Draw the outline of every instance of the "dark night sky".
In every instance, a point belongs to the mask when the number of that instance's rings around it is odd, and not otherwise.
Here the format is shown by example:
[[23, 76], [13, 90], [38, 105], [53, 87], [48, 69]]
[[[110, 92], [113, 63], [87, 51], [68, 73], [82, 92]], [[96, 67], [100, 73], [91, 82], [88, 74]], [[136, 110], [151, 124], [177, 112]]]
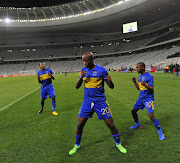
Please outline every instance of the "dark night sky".
[[19, 7], [24, 8], [37, 7], [50, 6], [54, 5], [61, 4], [74, 1], [76, 0], [0, 0], [0, 7]]

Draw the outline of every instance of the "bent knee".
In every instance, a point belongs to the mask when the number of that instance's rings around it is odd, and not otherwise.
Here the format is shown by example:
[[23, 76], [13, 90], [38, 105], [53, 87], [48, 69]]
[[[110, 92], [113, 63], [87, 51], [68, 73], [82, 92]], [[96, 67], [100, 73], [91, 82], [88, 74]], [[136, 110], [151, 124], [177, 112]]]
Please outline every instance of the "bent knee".
[[132, 114], [134, 114], [138, 111], [137, 110], [133, 108], [131, 111]]
[[153, 121], [155, 120], [155, 118], [154, 114], [148, 114], [150, 119]]

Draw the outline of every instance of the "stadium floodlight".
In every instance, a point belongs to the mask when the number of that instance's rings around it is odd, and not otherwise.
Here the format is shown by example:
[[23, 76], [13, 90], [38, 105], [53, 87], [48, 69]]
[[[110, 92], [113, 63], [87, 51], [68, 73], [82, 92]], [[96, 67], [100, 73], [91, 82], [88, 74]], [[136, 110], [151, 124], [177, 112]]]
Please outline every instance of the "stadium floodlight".
[[3, 20], [7, 23], [11, 22], [10, 21], [10, 20], [11, 19], [7, 18]]

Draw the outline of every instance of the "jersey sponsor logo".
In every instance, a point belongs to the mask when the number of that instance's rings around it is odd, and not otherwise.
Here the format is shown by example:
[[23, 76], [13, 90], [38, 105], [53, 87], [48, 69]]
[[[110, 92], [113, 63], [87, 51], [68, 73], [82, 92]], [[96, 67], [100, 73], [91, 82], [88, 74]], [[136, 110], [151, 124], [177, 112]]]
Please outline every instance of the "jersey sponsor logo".
[[83, 78], [85, 85], [86, 88], [98, 88], [102, 87], [102, 78]]
[[[140, 83], [142, 82], [138, 82], [139, 88], [141, 90], [147, 90], [147, 88]], [[148, 83], [145, 84], [148, 86]]]
[[44, 75], [40, 75], [40, 79], [41, 81], [44, 80], [52, 78], [51, 77], [51, 75], [47, 74], [42, 74]]

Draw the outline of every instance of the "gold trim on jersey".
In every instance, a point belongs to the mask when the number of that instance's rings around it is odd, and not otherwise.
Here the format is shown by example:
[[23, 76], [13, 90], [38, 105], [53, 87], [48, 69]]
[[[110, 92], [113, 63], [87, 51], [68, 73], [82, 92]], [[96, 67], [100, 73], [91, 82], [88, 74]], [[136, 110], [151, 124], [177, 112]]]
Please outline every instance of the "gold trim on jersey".
[[41, 81], [44, 80], [52, 78], [51, 77], [51, 75], [47, 74], [42, 74], [44, 75], [40, 75], [40, 79]]
[[102, 87], [102, 78], [83, 78], [85, 85], [86, 88], [98, 88]]
[[[147, 90], [147, 88], [140, 83], [142, 82], [138, 82], [139, 88], [141, 90]], [[145, 84], [148, 86], [148, 83]]]

